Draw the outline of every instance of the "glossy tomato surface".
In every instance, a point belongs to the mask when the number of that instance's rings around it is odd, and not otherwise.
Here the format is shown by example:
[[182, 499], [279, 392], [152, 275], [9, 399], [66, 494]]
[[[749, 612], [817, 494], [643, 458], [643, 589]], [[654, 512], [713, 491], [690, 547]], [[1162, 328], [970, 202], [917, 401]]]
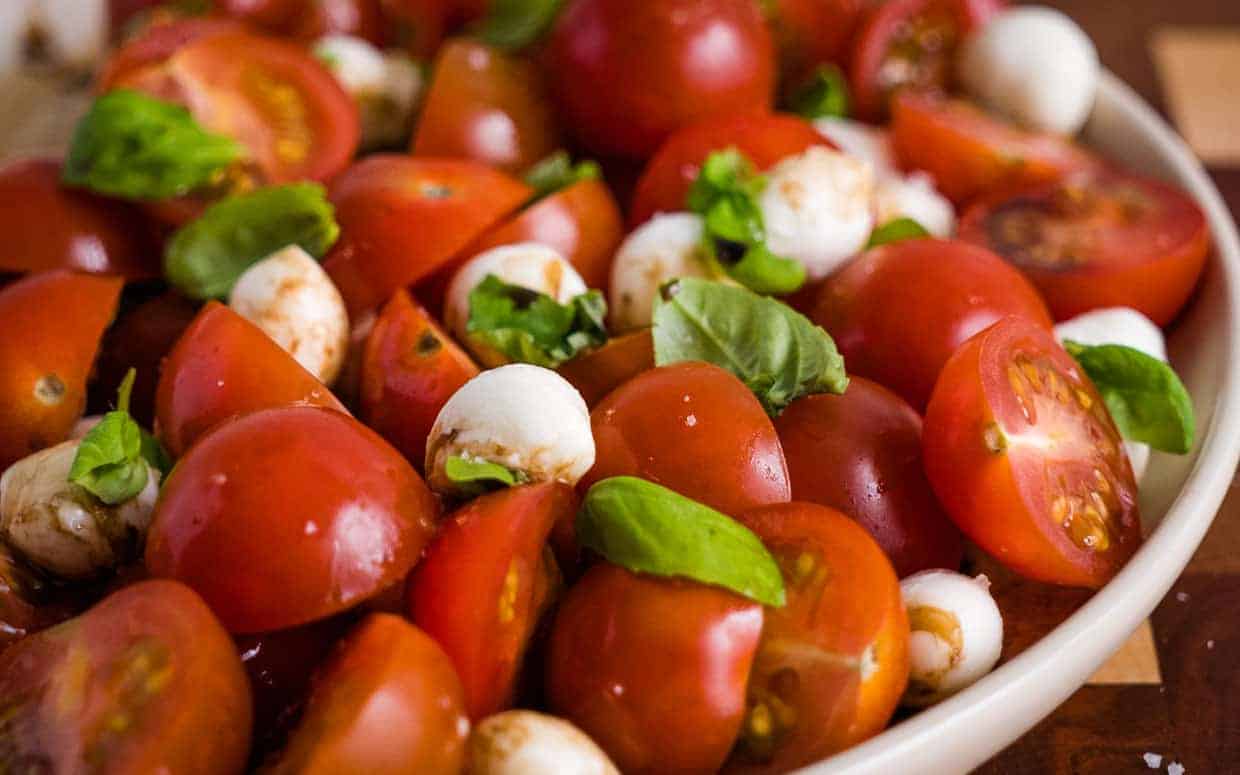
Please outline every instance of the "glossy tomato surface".
[[600, 348], [580, 356], [562, 365], [557, 371], [579, 391], [589, 407], [593, 408], [610, 393], [624, 383], [644, 372], [654, 368], [653, 339], [649, 328], [613, 338]]
[[873, 3], [869, 0], [775, 0], [764, 7], [778, 46], [783, 76], [793, 83], [809, 73], [818, 65], [826, 63], [837, 64], [845, 62], [854, 35], [863, 19], [866, 8]]

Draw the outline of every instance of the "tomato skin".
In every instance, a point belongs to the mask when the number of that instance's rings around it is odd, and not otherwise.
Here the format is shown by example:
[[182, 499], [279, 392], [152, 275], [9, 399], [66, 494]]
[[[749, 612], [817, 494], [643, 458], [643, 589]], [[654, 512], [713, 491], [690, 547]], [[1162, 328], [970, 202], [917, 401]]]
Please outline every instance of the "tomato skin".
[[659, 367], [641, 374], [617, 388], [593, 409], [591, 417], [596, 446], [596, 463], [579, 484], [582, 492], [595, 482], [614, 476], [627, 475], [648, 479], [730, 515], [764, 504], [787, 502], [791, 496], [786, 463], [773, 425], [755, 397], [739, 379], [715, 365], [692, 362]]
[[773, 43], [756, 4], [748, 0], [668, 0], [656, 3], [633, 3], [628, 0], [576, 0], [563, 11], [548, 42], [548, 71], [552, 78], [552, 90], [565, 121], [583, 145], [598, 155], [647, 158], [675, 129], [713, 115], [750, 114], [771, 109], [776, 69]]
[[383, 44], [383, 25], [378, 0], [219, 0], [217, 10], [224, 15], [252, 23], [270, 33], [310, 41], [332, 34], [347, 35], [363, 38], [376, 45]]
[[0, 656], [0, 695], [5, 711], [5, 761], [25, 771], [125, 773], [147, 772], [208, 773], [242, 773], [250, 741], [251, 713], [247, 683], [229, 637], [200, 598], [183, 585], [167, 581], [145, 581], [116, 592], [78, 618], [9, 646]]
[[145, 79], [146, 75], [142, 70], [157, 68], [175, 52], [183, 46], [195, 40], [216, 35], [243, 32], [249, 29], [248, 25], [235, 20], [217, 17], [191, 17], [174, 21], [154, 24], [146, 29], [137, 37], [125, 43], [106, 60], [96, 79], [96, 90], [102, 93], [118, 87], [123, 82], [132, 82]]
[[768, 21], [778, 44], [783, 75], [793, 81], [807, 75], [819, 64], [843, 62], [870, 0], [774, 0]]
[[652, 336], [649, 328], [610, 339], [603, 347], [580, 356], [562, 365], [558, 370], [582, 395], [588, 407], [593, 408], [615, 389], [636, 376], [655, 367]]
[[793, 500], [806, 501], [837, 509], [859, 522], [884, 550], [901, 578], [920, 570], [935, 568], [958, 569], [963, 556], [963, 545], [959, 531], [940, 508], [923, 470], [921, 455], [922, 420], [904, 400], [874, 382], [853, 376], [844, 395], [822, 394], [795, 400], [774, 422], [789, 466]]
[[636, 574], [607, 562], [592, 567], [568, 593], [554, 622], [547, 658], [547, 691], [550, 707], [588, 733], [625, 773], [713, 772], [721, 765], [733, 743], [744, 712], [745, 685], [763, 625], [762, 607], [725, 590], [688, 581]]
[[448, 17], [450, 0], [380, 0], [380, 4], [388, 45], [402, 48], [416, 59], [427, 60], [433, 57], [442, 42], [449, 21]]
[[924, 239], [898, 242], [866, 252], [829, 278], [822, 287], [812, 318], [830, 333], [844, 355], [850, 372], [873, 380], [895, 391], [916, 409], [924, 408], [942, 365], [963, 341], [1007, 315], [1020, 315], [1049, 330], [1053, 324], [1041, 297], [1021, 273], [987, 250], [960, 241]]

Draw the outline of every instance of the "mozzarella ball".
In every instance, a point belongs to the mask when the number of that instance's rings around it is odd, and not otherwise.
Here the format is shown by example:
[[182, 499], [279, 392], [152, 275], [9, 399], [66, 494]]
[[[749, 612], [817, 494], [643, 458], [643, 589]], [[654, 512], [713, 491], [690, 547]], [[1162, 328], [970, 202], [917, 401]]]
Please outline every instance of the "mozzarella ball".
[[103, 420], [104, 415], [87, 415], [76, 422], [69, 435], [70, 440], [81, 440]]
[[341, 371], [348, 348], [349, 328], [347, 309], [337, 288], [318, 262], [297, 245], [284, 248], [254, 264], [239, 277], [230, 293], [229, 306], [240, 315], [256, 325], [291, 355], [307, 370], [325, 384], [331, 384]]
[[611, 327], [617, 331], [626, 331], [650, 326], [654, 303], [660, 288], [667, 281], [683, 277], [707, 277], [713, 275], [704, 244], [704, 221], [700, 215], [684, 212], [657, 214], [633, 231], [619, 247], [613, 260], [609, 288], [609, 313]]
[[881, 179], [877, 184], [875, 198], [876, 222], [879, 226], [900, 218], [909, 218], [915, 220], [933, 236], [941, 238], [951, 237], [955, 233], [956, 219], [954, 207], [934, 186], [932, 178], [927, 174], [917, 172], [903, 178]]
[[990, 581], [983, 575], [973, 578], [948, 570], [934, 569], [919, 572], [902, 580], [900, 586], [910, 625], [910, 680], [902, 702], [908, 706], [921, 707], [931, 705], [973, 684], [993, 669], [1001, 654], [1003, 635], [1002, 616], [989, 591]]
[[815, 129], [847, 155], [870, 163], [877, 177], [882, 178], [901, 176], [889, 130], [846, 118], [827, 117], [818, 119], [813, 122]]
[[767, 172], [767, 185], [758, 198], [766, 232], [766, 245], [774, 254], [795, 260], [802, 264], [811, 280], [822, 279], [864, 248], [875, 225], [873, 207], [875, 176], [870, 164], [821, 145], [782, 160]]
[[1067, 15], [1049, 7], [1028, 6], [1006, 9], [964, 42], [958, 59], [960, 80], [970, 94], [988, 106], [1033, 130], [1074, 135], [1083, 127], [1093, 107], [1100, 76], [1100, 64], [1096, 48], [1086, 33]]
[[526, 710], [511, 710], [488, 717], [473, 730], [468, 743], [466, 771], [473, 775], [544, 775], [549, 772], [558, 775], [619, 775], [619, 771], [603, 751], [583, 732], [569, 722], [557, 717]]
[[159, 488], [160, 472], [148, 466], [148, 481], [143, 490], [128, 501], [112, 506], [103, 503], [81, 487], [69, 482], [69, 474], [81, 441], [67, 441], [29, 456], [9, 467], [0, 478], [0, 536], [8, 545], [40, 568], [67, 579], [87, 578], [136, 557], [150, 523]]
[[527, 364], [511, 364], [480, 373], [456, 391], [447, 401], [436, 418], [427, 441], [425, 469], [430, 487], [444, 494], [461, 494], [444, 472], [447, 459], [454, 456], [499, 464], [513, 471], [524, 481], [559, 481], [575, 485], [594, 464], [595, 448], [588, 407], [579, 392], [555, 371]]
[[415, 112], [424, 88], [423, 73], [408, 54], [400, 50], [382, 51], [364, 39], [345, 35], [330, 35], [319, 39], [314, 45], [314, 51], [358, 104], [362, 128], [362, 148], [392, 147], [408, 138]]

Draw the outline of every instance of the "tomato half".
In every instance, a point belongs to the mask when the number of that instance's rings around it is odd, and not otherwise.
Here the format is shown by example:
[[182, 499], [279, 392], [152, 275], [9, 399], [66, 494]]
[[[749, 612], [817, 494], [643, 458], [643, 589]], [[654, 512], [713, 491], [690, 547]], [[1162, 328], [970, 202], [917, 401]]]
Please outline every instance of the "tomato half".
[[654, 368], [653, 340], [650, 329], [644, 329], [609, 340], [603, 347], [580, 356], [562, 365], [558, 370], [581, 394], [587, 405], [592, 408], [616, 388], [642, 373]]
[[811, 72], [818, 64], [843, 62], [870, 0], [775, 0], [768, 4], [768, 20], [777, 41], [783, 75], [792, 83]]
[[105, 62], [96, 79], [98, 91], [103, 92], [116, 88], [123, 82], [132, 82], [146, 79], [147, 73], [140, 72], [149, 68], [148, 73], [158, 69], [173, 53], [188, 43], [201, 38], [222, 34], [244, 32], [249, 29], [244, 23], [231, 19], [215, 17], [192, 17], [154, 24], [144, 29], [140, 34], [117, 49]]
[[215, 7], [220, 13], [249, 22], [272, 34], [292, 37], [306, 41], [313, 41], [327, 35], [347, 35], [361, 38], [380, 46], [384, 41], [384, 25], [380, 10], [379, 0], [219, 0]]
[[1081, 171], [1055, 183], [1010, 194], [994, 196], [972, 206], [961, 219], [960, 238], [988, 247], [1021, 269], [1043, 293], [1056, 320], [1065, 320], [1094, 309], [1118, 306], [1135, 308], [1161, 326], [1170, 323], [1186, 302], [1198, 280], [1210, 248], [1209, 229], [1203, 212], [1185, 193], [1158, 181], [1114, 171]]

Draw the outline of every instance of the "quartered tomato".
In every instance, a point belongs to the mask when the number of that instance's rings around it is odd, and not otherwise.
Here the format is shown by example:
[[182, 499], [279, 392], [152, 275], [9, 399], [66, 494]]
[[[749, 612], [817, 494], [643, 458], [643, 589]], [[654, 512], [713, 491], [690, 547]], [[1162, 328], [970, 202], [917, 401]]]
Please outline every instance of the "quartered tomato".
[[251, 734], [251, 709], [247, 682], [229, 637], [200, 598], [183, 585], [167, 581], [145, 581], [116, 592], [78, 618], [9, 646], [0, 656], [0, 735], [4, 741], [0, 762], [14, 772], [84, 772], [107, 773], [172, 772], [202, 775], [243, 771]]
[[783, 75], [793, 82], [811, 72], [815, 66], [825, 63], [839, 63], [844, 61], [855, 33], [871, 0], [774, 0], [766, 5], [769, 23], [777, 41]]
[[1170, 323], [1187, 300], [1198, 280], [1210, 247], [1209, 229], [1201, 209], [1183, 192], [1157, 181], [1114, 171], [1080, 171], [1052, 184], [988, 198], [969, 209], [961, 221], [960, 238], [988, 247], [1021, 269], [1043, 293], [1056, 320], [1065, 320], [1094, 309], [1119, 306], [1135, 308], [1161, 326]]
[[723, 762], [734, 741], [745, 712], [745, 687], [763, 626], [763, 607], [725, 590], [690, 581], [639, 575], [606, 562], [592, 567], [569, 592], [555, 619], [547, 659], [547, 694], [551, 708], [584, 730], [605, 750], [620, 770], [631, 775], [714, 772]]
[[649, 328], [611, 339], [603, 347], [580, 356], [562, 365], [558, 370], [581, 394], [587, 405], [592, 408], [616, 388], [642, 373], [654, 368], [653, 339]]
[[1100, 396], [1074, 360], [1055, 341], [1048, 332], [1021, 319], [1008, 318], [973, 337], [951, 357], [940, 376], [926, 414], [923, 442], [927, 475], [945, 508], [968, 537], [1006, 566], [1033, 579], [1070, 586], [1100, 587], [1114, 575], [1141, 544], [1141, 530], [1136, 499], [1137, 487], [1118, 432]]
[[766, 609], [766, 622], [749, 681], [746, 718], [727, 772], [780, 773], [809, 764], [878, 734], [890, 719], [907, 684], [909, 628], [896, 574], [880, 548], [862, 528], [839, 512], [814, 504], [794, 502], [757, 509], [740, 516], [741, 521], [759, 536], [781, 566], [787, 595], [786, 606]]
[[365, 39], [377, 45], [384, 43], [384, 26], [378, 0], [217, 0], [216, 10], [230, 17], [241, 19], [274, 34], [312, 41], [327, 35], [348, 35]]
[[462, 506], [443, 526], [409, 579], [408, 598], [412, 620], [438, 642], [452, 659], [464, 687], [466, 711], [476, 721], [512, 706], [525, 652], [542, 616], [551, 605], [560, 579], [546, 543], [555, 523], [575, 518], [579, 502], [571, 486], [559, 483], [542, 483], [515, 487], [482, 496]]

